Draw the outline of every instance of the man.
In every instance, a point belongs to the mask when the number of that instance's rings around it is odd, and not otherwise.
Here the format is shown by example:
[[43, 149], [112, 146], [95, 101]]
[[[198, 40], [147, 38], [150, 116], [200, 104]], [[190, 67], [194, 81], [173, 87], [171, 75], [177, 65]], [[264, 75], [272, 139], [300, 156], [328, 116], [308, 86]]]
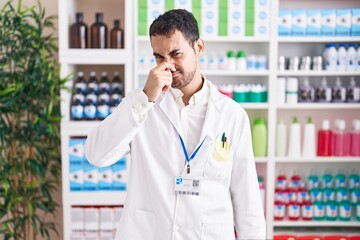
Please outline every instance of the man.
[[115, 112], [98, 125], [87, 138], [86, 147], [86, 155], [90, 162], [97, 166], [109, 166], [126, 154], [131, 153], [127, 196], [122, 216], [118, 226], [116, 240], [167, 240], [171, 239], [192, 240], [234, 240], [234, 225], [240, 239], [265, 239], [265, 223], [252, 148], [249, 122], [246, 112], [236, 103], [222, 94], [199, 71], [199, 57], [204, 49], [204, 42], [199, 36], [197, 23], [193, 15], [185, 10], [171, 10], [160, 16], [150, 25], [150, 40], [157, 66], [151, 70], [143, 90], [134, 90], [124, 99]]

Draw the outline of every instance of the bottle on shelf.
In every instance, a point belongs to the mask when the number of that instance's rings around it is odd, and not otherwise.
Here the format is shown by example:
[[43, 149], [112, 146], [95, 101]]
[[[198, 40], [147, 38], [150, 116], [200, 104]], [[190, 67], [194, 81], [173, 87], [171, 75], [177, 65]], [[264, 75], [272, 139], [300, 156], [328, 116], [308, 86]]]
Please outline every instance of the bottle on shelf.
[[343, 170], [339, 170], [337, 175], [335, 177], [335, 188], [339, 188], [342, 187], [346, 188], [347, 186], [346, 175], [345, 175]]
[[299, 123], [297, 117], [294, 117], [290, 127], [290, 133], [288, 151], [288, 156], [292, 158], [299, 158], [301, 155], [301, 128]]
[[84, 108], [82, 104], [80, 99], [76, 99], [72, 101], [74, 102], [72, 103], [70, 116], [72, 120], [83, 120]]
[[359, 43], [357, 49], [356, 53], [356, 57], [355, 70], [360, 71], [360, 45]]
[[99, 13], [99, 12], [94, 16], [96, 16], [96, 20], [91, 26], [91, 48], [100, 48], [102, 49], [107, 48], [107, 26], [103, 21], [103, 13]]
[[237, 61], [235, 56], [235, 52], [233, 51], [228, 51], [227, 56], [228, 63], [227, 65], [227, 69], [230, 71], [235, 71], [237, 66]]
[[119, 72], [114, 72], [113, 77], [111, 83], [110, 93], [113, 94], [117, 93], [115, 94], [123, 95], [123, 81], [121, 80]]
[[333, 133], [331, 129], [330, 130], [330, 125], [329, 120], [323, 120], [322, 125], [322, 129], [318, 131], [318, 135], [317, 152], [317, 156], [330, 156], [332, 155], [333, 143]]
[[96, 116], [96, 103], [90, 99], [89, 98], [86, 102], [85, 106], [84, 107], [84, 118], [87, 120], [95, 120]]
[[335, 122], [335, 130], [333, 136], [333, 155], [336, 156], [348, 156], [349, 141], [349, 137], [347, 133], [345, 131], [345, 120], [341, 119], [337, 119]]
[[97, 119], [102, 120], [106, 118], [110, 113], [110, 107], [108, 102], [104, 99], [100, 99], [96, 109], [96, 115]]
[[352, 216], [351, 215], [352, 211], [352, 207], [350, 203], [350, 202], [347, 197], [343, 197], [345, 198], [339, 203], [339, 220], [342, 221], [350, 221]]
[[[218, 56], [218, 62], [219, 70], [228, 70], [229, 64], [229, 60], [225, 51], [221, 51]], [[233, 63], [234, 62], [230, 63], [233, 64]], [[233, 67], [232, 65], [231, 67]], [[234, 70], [233, 68], [232, 70]]]
[[336, 45], [332, 43], [333, 44], [328, 44], [324, 52], [325, 68], [326, 70], [331, 71], [336, 71], [337, 69], [338, 52], [336, 48]]
[[309, 83], [308, 77], [305, 77], [302, 85], [300, 86], [299, 91], [298, 101], [301, 102], [314, 102], [315, 100], [315, 93], [314, 89]]
[[237, 57], [237, 69], [239, 72], [243, 72], [246, 71], [247, 68], [246, 63], [247, 65], [246, 55], [244, 51], [239, 51]]
[[90, 74], [90, 75], [87, 85], [88, 92], [90, 91], [94, 93], [95, 94], [97, 94], [99, 89], [98, 82], [96, 75], [96, 72], [94, 71], [93, 70]]
[[353, 71], [355, 70], [356, 62], [356, 57], [357, 53], [355, 48], [355, 44], [353, 43], [349, 43], [348, 47], [347, 56], [348, 54], [347, 65], [347, 70], [349, 71]]
[[313, 220], [317, 221], [321, 221], [325, 219], [325, 207], [323, 202], [318, 200], [314, 202], [313, 203], [313, 209], [314, 211]]
[[99, 92], [103, 91], [104, 92], [108, 93], [109, 95], [110, 91], [110, 81], [108, 77], [107, 72], [106, 73], [105, 71], [101, 73], [101, 76], [99, 84]]
[[311, 117], [308, 117], [307, 124], [306, 122], [304, 132], [303, 147], [302, 156], [305, 157], [309, 158], [311, 157], [315, 157], [316, 154], [314, 153], [316, 152], [315, 148], [316, 144], [315, 139], [316, 132], [314, 123], [313, 122]]
[[293, 77], [289, 77], [288, 79], [287, 77], [286, 92], [286, 102], [289, 104], [294, 104], [298, 103], [298, 79]]
[[336, 221], [338, 217], [338, 206], [336, 202], [332, 200], [331, 201], [327, 201], [325, 204], [325, 219], [328, 221]]
[[254, 154], [254, 156], [259, 157], [263, 157], [267, 155], [267, 130], [265, 122], [265, 119], [261, 118], [256, 118], [255, 121], [252, 131], [252, 142]]
[[340, 43], [338, 49], [338, 54], [337, 67], [337, 71], [342, 71], [342, 72], [346, 70], [348, 62], [348, 54], [344, 43]]
[[110, 34], [110, 46], [111, 48], [115, 48], [119, 49], [120, 48], [124, 48], [124, 31], [121, 27], [120, 25], [121, 21], [119, 20], [114, 20], [114, 27], [111, 29]]
[[327, 84], [327, 82], [326, 77], [323, 77], [321, 84], [322, 85], [317, 88], [316, 87], [315, 95], [316, 101], [319, 102], [331, 102], [331, 89]]
[[302, 204], [301, 205], [301, 216], [302, 220], [306, 221], [310, 221], [313, 220], [313, 205], [311, 201], [309, 196], [307, 196], [304, 200]]
[[353, 122], [353, 128], [351, 132], [350, 133], [350, 156], [360, 156], [360, 120], [358, 119], [354, 119]]
[[265, 185], [263, 181], [263, 177], [262, 176], [258, 176], [258, 180], [259, 184], [260, 192], [263, 205], [264, 213], [265, 213], [266, 200], [265, 195]]
[[347, 88], [347, 92], [346, 95], [347, 102], [354, 103], [358, 103], [360, 100], [360, 87], [356, 86], [356, 83], [354, 77], [351, 77], [350, 80], [350, 84]]
[[353, 169], [351, 175], [349, 177], [349, 189], [353, 189], [358, 188], [360, 187], [360, 176], [357, 169]]
[[346, 88], [342, 86], [342, 84], [340, 78], [341, 77], [337, 77], [335, 85], [332, 89], [332, 102], [345, 102], [346, 100]]
[[314, 188], [319, 188], [319, 182], [318, 177], [315, 172], [315, 170], [311, 170], [309, 175], [307, 179], [308, 189], [311, 190]]
[[80, 72], [77, 73], [77, 77], [74, 84], [75, 93], [84, 94], [88, 93], [87, 92], [87, 90], [86, 81], [84, 77], [84, 73], [80, 71]]
[[284, 157], [286, 156], [287, 142], [287, 129], [283, 119], [280, 119], [280, 121], [277, 126], [276, 145], [276, 156], [279, 157]]
[[326, 169], [324, 174], [322, 176], [321, 180], [322, 180], [321, 184], [322, 188], [333, 188], [334, 186], [333, 179], [333, 175], [332, 175], [330, 170], [328, 169]]
[[76, 22], [71, 25], [70, 28], [70, 48], [81, 48], [83, 49], [88, 47], [87, 32], [88, 27], [87, 26], [83, 21], [83, 13], [79, 12], [77, 12], [76, 15]]

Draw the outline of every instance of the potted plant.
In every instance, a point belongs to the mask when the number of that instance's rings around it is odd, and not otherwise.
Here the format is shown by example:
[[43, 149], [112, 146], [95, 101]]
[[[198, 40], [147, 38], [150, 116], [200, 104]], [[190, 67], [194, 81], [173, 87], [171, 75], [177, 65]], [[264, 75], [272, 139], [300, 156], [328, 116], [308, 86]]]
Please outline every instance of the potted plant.
[[48, 215], [54, 215], [58, 205], [52, 194], [57, 190], [61, 171], [60, 144], [60, 90], [64, 88], [66, 79], [61, 79], [58, 65], [55, 59], [55, 55], [57, 50], [56, 41], [52, 34], [45, 35], [44, 30], [54, 30], [54, 16], [45, 17], [45, 10], [39, 3], [31, 7], [24, 7], [20, 0], [15, 8], [12, 1], [7, 1], [0, 11], [0, 163], [0, 239], [38, 239], [40, 235], [44, 238], [50, 239], [50, 232], [57, 232], [55, 223], [48, 219]]

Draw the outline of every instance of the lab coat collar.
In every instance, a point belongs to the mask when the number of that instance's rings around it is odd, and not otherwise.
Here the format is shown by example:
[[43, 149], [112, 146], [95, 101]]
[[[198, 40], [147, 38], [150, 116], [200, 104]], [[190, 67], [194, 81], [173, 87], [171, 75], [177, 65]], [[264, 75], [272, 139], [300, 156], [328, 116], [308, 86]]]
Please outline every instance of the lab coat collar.
[[[224, 97], [222, 95], [213, 84], [204, 77], [204, 84], [203, 89], [205, 85], [209, 90], [209, 95], [207, 107], [206, 115], [202, 130], [199, 142], [203, 140], [206, 135], [214, 141], [216, 132], [218, 120], [220, 116], [221, 110], [221, 104], [220, 100]], [[159, 103], [159, 107], [161, 108], [164, 113], [169, 119], [179, 134], [183, 135], [180, 120], [178, 115], [176, 102], [173, 95], [170, 91], [167, 91], [161, 99]]]
[[[207, 96], [208, 88], [209, 88], [206, 84], [205, 80], [206, 80], [204, 76], [202, 74], [203, 83], [202, 87], [200, 90], [193, 94], [189, 100], [189, 105], [194, 105], [199, 104], [202, 102], [207, 101], [206, 96]], [[181, 107], [185, 107], [185, 105], [182, 99], [183, 95], [184, 95], [180, 89], [172, 88], [170, 90], [175, 100]]]

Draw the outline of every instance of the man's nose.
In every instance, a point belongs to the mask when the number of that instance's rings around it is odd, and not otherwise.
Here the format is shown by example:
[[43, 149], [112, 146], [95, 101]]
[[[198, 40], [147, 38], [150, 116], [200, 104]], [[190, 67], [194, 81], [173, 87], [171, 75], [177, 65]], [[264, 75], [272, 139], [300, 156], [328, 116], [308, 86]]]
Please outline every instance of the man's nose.
[[165, 62], [170, 64], [174, 64], [174, 59], [170, 57], [166, 57], [168, 58], [165, 58]]

